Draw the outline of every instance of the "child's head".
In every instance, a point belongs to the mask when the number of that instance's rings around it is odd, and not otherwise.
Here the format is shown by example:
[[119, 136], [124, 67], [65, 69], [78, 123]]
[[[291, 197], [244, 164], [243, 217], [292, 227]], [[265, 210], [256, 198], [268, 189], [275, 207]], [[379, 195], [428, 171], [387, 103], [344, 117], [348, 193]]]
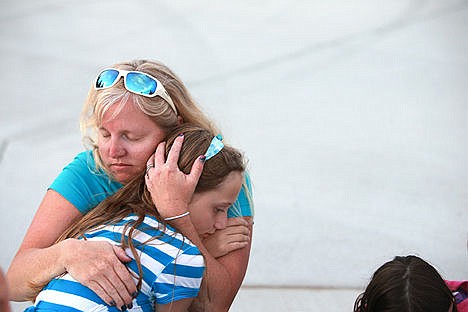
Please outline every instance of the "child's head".
[[[191, 214], [191, 219], [199, 234], [211, 234], [217, 229], [221, 229], [226, 226], [227, 218], [227, 211], [237, 198], [239, 192], [243, 181], [243, 173], [245, 169], [244, 161], [241, 153], [232, 147], [225, 145], [219, 152], [205, 162], [203, 170], [198, 183], [195, 189], [195, 193], [188, 207]], [[179, 157], [178, 165], [180, 170], [188, 175], [195, 160], [201, 155], [205, 154], [214, 136], [211, 132], [192, 124], [185, 123], [175, 128], [167, 137], [166, 153], [166, 157], [175, 139], [180, 133], [184, 133], [184, 142]]]
[[429, 264], [417, 256], [397, 256], [393, 260], [386, 263], [377, 269], [365, 291], [357, 298], [354, 308], [354, 312], [375, 312], [379, 311], [384, 312], [443, 312], [450, 312], [457, 311], [454, 302], [453, 295], [438, 272]]

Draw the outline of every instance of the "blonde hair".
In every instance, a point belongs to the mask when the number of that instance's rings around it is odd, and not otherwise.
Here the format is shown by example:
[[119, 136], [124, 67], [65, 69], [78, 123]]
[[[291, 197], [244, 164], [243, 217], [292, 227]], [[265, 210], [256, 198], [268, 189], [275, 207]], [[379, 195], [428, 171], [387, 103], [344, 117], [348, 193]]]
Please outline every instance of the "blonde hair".
[[[121, 243], [123, 248], [130, 248], [139, 268], [139, 278], [138, 287], [140, 287], [142, 278], [141, 263], [132, 238], [135, 230], [143, 221], [146, 215], [152, 215], [165, 224], [154, 205], [146, 186], [143, 172], [121, 188], [113, 195], [107, 198], [82, 218], [77, 221], [60, 236], [57, 242], [70, 238], [84, 237], [86, 231], [111, 223], [119, 221], [131, 213], [135, 214], [139, 218], [126, 224], [122, 233], [128, 233], [126, 237], [122, 234]], [[244, 157], [239, 151], [225, 144], [223, 149], [213, 157], [206, 161], [194, 193], [200, 193], [215, 189], [231, 172], [236, 171], [243, 173], [245, 169]], [[214, 134], [208, 130], [192, 124], [186, 123], [175, 128], [166, 138], [166, 157], [174, 141], [180, 133], [184, 133], [184, 142], [179, 157], [178, 165], [181, 171], [188, 174], [197, 158], [206, 152]]]
[[122, 78], [112, 87], [100, 90], [95, 90], [94, 85], [94, 81], [90, 89], [81, 114], [80, 125], [84, 144], [93, 151], [93, 155], [96, 163], [97, 169], [102, 169], [108, 173], [103, 165], [102, 161], [98, 152], [97, 133], [98, 128], [102, 121], [104, 114], [115, 104], [119, 105], [114, 115], [117, 115], [130, 98], [142, 112], [148, 116], [161, 128], [167, 132], [173, 127], [178, 124], [178, 117], [181, 117], [183, 122], [188, 122], [208, 130], [214, 133], [218, 133], [218, 131], [212, 122], [208, 119], [197, 105], [180, 78], [166, 66], [160, 62], [148, 60], [135, 60], [127, 62], [123, 62], [112, 65], [111, 68], [131, 71], [132, 70], [146, 73], [156, 78], [161, 82], [171, 98], [179, 114], [178, 116], [167, 102], [159, 96], [150, 98], [138, 95], [125, 89]]

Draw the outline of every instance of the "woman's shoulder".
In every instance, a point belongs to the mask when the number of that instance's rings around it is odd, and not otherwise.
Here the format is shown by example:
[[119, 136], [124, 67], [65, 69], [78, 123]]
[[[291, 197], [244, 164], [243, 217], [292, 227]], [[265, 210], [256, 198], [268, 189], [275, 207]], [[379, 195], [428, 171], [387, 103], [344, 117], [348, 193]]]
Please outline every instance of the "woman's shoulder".
[[233, 204], [228, 210], [228, 218], [243, 217], [254, 217], [254, 207], [252, 189], [252, 184], [250, 175], [247, 169], [244, 173], [244, 182], [241, 188], [238, 196], [236, 200]]
[[85, 213], [108, 196], [113, 194], [121, 187], [120, 183], [111, 180], [107, 174], [101, 170], [97, 170], [92, 151], [88, 150], [77, 154], [71, 162], [63, 168], [62, 172], [58, 175], [48, 188], [57, 192], [74, 205], [80, 212]]

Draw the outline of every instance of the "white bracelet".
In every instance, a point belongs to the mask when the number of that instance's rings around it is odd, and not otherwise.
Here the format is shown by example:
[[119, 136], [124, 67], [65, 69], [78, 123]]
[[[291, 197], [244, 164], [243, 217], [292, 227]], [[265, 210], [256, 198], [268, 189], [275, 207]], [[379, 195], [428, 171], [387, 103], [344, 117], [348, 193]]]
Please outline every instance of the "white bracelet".
[[163, 220], [167, 221], [171, 221], [172, 220], [181, 218], [186, 216], [190, 214], [190, 211], [188, 211], [182, 214], [171, 217], [166, 218]]

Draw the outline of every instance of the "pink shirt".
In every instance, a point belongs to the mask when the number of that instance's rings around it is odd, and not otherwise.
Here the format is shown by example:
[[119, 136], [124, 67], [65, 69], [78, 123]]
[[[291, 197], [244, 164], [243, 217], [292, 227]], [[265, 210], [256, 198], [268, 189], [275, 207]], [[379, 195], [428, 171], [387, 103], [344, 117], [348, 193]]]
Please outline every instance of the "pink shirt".
[[468, 312], [468, 281], [448, 281], [446, 280], [445, 282], [454, 295], [456, 304], [457, 306], [457, 310], [460, 312]]

